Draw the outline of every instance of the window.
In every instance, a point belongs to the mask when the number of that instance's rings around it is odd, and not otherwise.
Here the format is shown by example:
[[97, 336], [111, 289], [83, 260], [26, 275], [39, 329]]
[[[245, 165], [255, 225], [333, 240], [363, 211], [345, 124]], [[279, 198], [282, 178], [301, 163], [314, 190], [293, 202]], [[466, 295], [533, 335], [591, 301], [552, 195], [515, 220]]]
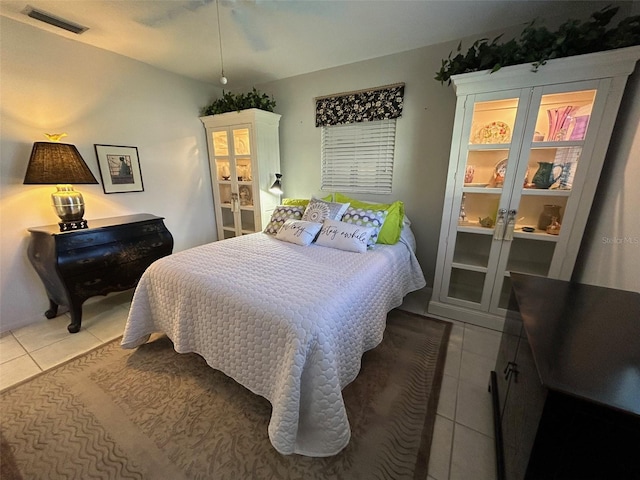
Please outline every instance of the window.
[[321, 190], [363, 193], [384, 194], [391, 193], [394, 156], [396, 118], [374, 121], [326, 126], [322, 127], [321, 153], [322, 163]]

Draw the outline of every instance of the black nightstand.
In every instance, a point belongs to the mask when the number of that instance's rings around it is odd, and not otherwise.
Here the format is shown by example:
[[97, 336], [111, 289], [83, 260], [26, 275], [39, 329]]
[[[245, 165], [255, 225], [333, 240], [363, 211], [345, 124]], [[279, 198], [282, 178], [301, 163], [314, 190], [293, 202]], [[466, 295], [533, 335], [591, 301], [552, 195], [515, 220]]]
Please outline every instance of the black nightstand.
[[82, 303], [91, 297], [134, 288], [145, 270], [154, 261], [172, 253], [173, 237], [164, 224], [163, 218], [148, 214], [137, 214], [89, 221], [89, 228], [60, 233], [58, 224], [27, 229], [31, 235], [28, 251], [28, 257], [44, 284], [50, 305], [44, 316], [51, 318], [56, 317], [59, 304], [67, 306], [72, 317], [67, 329], [71, 334], [80, 331], [82, 315]]

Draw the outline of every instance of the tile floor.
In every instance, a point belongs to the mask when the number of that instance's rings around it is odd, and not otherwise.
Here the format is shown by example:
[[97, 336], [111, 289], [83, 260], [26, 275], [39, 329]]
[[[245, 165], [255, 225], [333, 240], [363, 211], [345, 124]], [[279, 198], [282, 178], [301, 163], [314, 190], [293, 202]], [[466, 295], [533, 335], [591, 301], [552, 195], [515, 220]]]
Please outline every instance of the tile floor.
[[[491, 396], [487, 389], [489, 373], [494, 367], [501, 336], [495, 331], [453, 321], [433, 438], [428, 480], [492, 480], [496, 478]], [[77, 356], [121, 335], [125, 324], [132, 295], [131, 291], [88, 300], [84, 305], [82, 330], [73, 336], [67, 333], [66, 326], [71, 321], [67, 313], [51, 320], [47, 320], [4, 334], [0, 339], [0, 390], [8, 387]], [[428, 297], [420, 290], [407, 296], [402, 308], [425, 315]]]

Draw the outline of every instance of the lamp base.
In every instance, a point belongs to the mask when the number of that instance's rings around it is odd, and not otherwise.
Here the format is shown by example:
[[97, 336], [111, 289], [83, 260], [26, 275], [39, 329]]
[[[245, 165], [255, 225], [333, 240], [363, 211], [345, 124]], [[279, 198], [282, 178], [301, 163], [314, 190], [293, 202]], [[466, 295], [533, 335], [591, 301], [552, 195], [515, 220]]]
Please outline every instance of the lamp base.
[[87, 220], [82, 219], [78, 221], [64, 222], [59, 222], [60, 230], [62, 232], [76, 230], [89, 228]]

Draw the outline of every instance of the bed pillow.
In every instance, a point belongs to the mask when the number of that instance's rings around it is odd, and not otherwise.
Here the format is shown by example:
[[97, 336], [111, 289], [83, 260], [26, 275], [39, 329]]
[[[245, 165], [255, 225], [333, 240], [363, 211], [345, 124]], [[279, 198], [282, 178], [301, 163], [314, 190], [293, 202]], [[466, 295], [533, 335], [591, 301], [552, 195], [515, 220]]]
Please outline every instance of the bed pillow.
[[291, 206], [300, 206], [305, 207], [309, 204], [309, 199], [300, 199], [290, 198], [286, 198], [282, 200], [282, 204], [284, 205]]
[[348, 207], [349, 207], [349, 203], [339, 203], [329, 202], [312, 197], [308, 204], [302, 217], [302, 220], [321, 223], [326, 219], [336, 220], [340, 220]]
[[362, 208], [366, 208], [376, 210], [387, 210], [388, 214], [377, 238], [377, 243], [388, 244], [394, 244], [398, 242], [403, 227], [404, 211], [404, 205], [402, 201], [396, 201], [390, 204], [377, 204], [356, 200], [337, 192], [334, 197], [336, 202], [349, 202], [350, 206]]
[[366, 252], [369, 240], [374, 230], [374, 227], [367, 227], [343, 222], [336, 220], [326, 219], [323, 224], [315, 244], [322, 246], [360, 253]]
[[310, 245], [313, 241], [322, 227], [322, 224], [300, 220], [287, 219], [277, 233], [275, 238], [284, 241], [304, 246]]
[[373, 227], [374, 229], [372, 234], [368, 242], [368, 247], [371, 247], [376, 244], [380, 231], [388, 214], [388, 210], [376, 210], [368, 208], [360, 208], [350, 205], [343, 216], [342, 221], [346, 223], [367, 227]]
[[292, 205], [279, 205], [274, 210], [270, 220], [263, 232], [270, 235], [276, 235], [279, 230], [287, 219], [301, 220], [305, 207]]
[[[282, 202], [283, 205], [293, 205], [306, 207], [309, 203], [310, 199], [292, 198], [285, 198]], [[331, 194], [324, 197], [322, 197], [322, 200], [328, 201], [332, 201], [333, 199], [333, 195]]]

